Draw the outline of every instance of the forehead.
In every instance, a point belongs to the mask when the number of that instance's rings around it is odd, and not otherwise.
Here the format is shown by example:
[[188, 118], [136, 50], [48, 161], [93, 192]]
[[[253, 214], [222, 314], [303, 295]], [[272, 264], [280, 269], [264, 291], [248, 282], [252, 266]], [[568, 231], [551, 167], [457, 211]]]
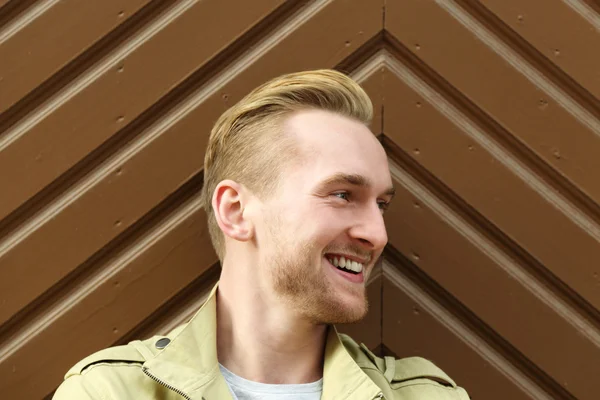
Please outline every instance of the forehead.
[[387, 158], [383, 148], [377, 139], [368, 128], [360, 122], [344, 116], [321, 110], [307, 110], [292, 114], [284, 123], [284, 132], [294, 135], [302, 160], [302, 172], [313, 180], [317, 181], [333, 174], [344, 173], [364, 176], [378, 188], [391, 186], [391, 180]]

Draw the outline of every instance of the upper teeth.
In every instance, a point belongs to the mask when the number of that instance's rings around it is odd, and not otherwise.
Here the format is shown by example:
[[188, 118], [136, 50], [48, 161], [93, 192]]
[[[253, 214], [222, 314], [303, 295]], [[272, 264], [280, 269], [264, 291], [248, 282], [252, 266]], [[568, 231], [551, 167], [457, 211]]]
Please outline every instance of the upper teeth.
[[342, 256], [343, 257], [328, 257], [328, 259], [334, 266], [339, 267], [345, 268], [353, 271], [359, 273], [363, 270], [363, 264], [357, 262], [346, 258]]

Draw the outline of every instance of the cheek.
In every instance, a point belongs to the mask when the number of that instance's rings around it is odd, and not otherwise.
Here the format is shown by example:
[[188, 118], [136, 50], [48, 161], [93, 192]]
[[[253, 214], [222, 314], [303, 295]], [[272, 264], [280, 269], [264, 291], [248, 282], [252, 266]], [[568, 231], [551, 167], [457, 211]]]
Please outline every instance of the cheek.
[[302, 207], [298, 207], [285, 213], [282, 219], [282, 231], [293, 240], [308, 242], [312, 242], [312, 246], [324, 247], [330, 244], [340, 236], [348, 228], [348, 224], [352, 217], [352, 213], [349, 210], [339, 209], [312, 204], [313, 205]]
[[348, 219], [341, 216], [341, 214], [335, 211], [329, 210], [324, 213], [315, 213], [315, 217], [312, 221], [313, 232], [313, 236], [318, 239], [321, 244], [327, 245], [336, 239], [346, 231]]

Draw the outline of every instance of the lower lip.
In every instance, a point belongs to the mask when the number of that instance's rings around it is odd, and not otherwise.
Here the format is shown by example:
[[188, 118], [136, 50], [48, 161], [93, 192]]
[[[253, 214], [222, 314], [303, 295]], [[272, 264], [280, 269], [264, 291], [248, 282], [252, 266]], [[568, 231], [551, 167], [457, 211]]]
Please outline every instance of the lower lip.
[[338, 274], [347, 280], [353, 283], [363, 283], [364, 281], [364, 276], [363, 271], [357, 274], [352, 274], [341, 270], [336, 267], [326, 258], [324, 258], [326, 263]]

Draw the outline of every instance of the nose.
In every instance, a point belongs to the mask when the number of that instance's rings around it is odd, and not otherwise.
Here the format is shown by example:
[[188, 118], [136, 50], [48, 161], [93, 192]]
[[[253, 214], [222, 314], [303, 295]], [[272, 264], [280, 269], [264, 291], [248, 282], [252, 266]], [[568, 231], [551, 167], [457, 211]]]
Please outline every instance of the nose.
[[388, 238], [384, 220], [379, 207], [376, 205], [357, 213], [357, 219], [350, 229], [349, 234], [353, 238], [360, 242], [361, 246], [370, 251], [375, 251], [382, 250], [388, 242]]

